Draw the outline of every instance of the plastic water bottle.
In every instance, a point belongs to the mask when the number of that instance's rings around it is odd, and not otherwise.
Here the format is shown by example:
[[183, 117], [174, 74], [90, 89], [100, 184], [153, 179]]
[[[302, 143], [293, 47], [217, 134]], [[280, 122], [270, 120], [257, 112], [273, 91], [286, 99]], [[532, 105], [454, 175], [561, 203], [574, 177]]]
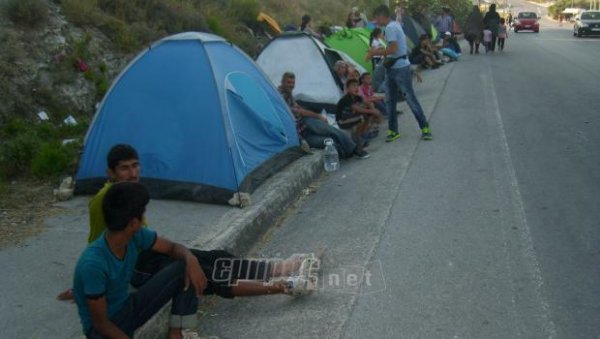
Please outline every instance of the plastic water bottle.
[[334, 145], [333, 139], [328, 138], [324, 140], [325, 147], [324, 154], [324, 167], [325, 171], [329, 172], [333, 172], [339, 169], [339, 156], [337, 151]]

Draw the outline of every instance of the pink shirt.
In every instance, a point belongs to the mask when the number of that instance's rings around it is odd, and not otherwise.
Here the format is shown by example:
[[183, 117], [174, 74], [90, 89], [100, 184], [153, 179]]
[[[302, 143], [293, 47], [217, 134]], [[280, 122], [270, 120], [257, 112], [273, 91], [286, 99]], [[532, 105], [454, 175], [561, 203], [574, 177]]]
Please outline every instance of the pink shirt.
[[499, 26], [499, 30], [498, 37], [501, 38], [506, 39], [507, 37], [507, 26], [502, 24]]
[[372, 88], [363, 84], [359, 88], [359, 95], [365, 99], [367, 99], [373, 96], [374, 96], [374, 92]]

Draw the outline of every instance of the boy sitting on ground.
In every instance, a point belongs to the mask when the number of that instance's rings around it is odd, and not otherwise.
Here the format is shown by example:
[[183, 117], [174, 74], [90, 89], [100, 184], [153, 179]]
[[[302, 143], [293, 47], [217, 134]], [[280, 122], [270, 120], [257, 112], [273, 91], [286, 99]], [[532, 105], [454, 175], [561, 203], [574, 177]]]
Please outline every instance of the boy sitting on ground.
[[[191, 253], [196, 257], [208, 278], [207, 287], [203, 294], [215, 294], [225, 298], [233, 298], [237, 296], [247, 296], [282, 293], [293, 294], [310, 294], [316, 288], [305, 279], [295, 274], [307, 255], [294, 255], [289, 260], [271, 261], [241, 259], [223, 250], [205, 251], [190, 249]], [[89, 202], [89, 220], [90, 231], [88, 239], [89, 244], [103, 237], [107, 225], [102, 208], [105, 195], [114, 185], [124, 182], [139, 183], [141, 167], [137, 151], [131, 145], [119, 144], [112, 147], [108, 153], [107, 160], [109, 179], [104, 186]], [[143, 286], [150, 278], [159, 273], [174, 261], [169, 256], [151, 249], [141, 250], [136, 259], [135, 271], [129, 283], [137, 288]], [[294, 274], [294, 278], [290, 278], [287, 285], [264, 283], [274, 277], [290, 277]], [[68, 289], [58, 296], [58, 300], [68, 300], [73, 299], [73, 289]], [[147, 227], [147, 220], [142, 218], [141, 222], [143, 227]], [[215, 279], [225, 275], [228, 279]]]
[[[87, 338], [131, 338], [136, 329], [140, 327], [172, 299], [170, 338], [182, 338], [181, 329], [195, 327], [198, 297], [207, 286], [207, 279], [196, 258], [186, 247], [157, 236], [156, 232], [141, 226], [149, 196], [145, 187], [138, 183], [124, 182], [112, 186], [106, 193], [102, 206], [107, 229], [103, 236], [89, 245], [82, 253], [77, 263], [74, 276], [74, 294], [84, 332]], [[149, 249], [176, 259], [154, 276], [135, 293], [129, 294], [128, 290], [129, 282], [133, 274], [139, 251]]]
[[336, 118], [339, 128], [350, 131], [357, 145], [357, 149], [356, 153], [359, 158], [365, 159], [371, 156], [363, 149], [366, 147], [363, 135], [369, 130], [372, 125], [381, 123], [383, 119], [382, 114], [369, 102], [365, 102], [359, 94], [359, 81], [355, 79], [350, 79], [345, 83], [346, 93], [337, 103]]

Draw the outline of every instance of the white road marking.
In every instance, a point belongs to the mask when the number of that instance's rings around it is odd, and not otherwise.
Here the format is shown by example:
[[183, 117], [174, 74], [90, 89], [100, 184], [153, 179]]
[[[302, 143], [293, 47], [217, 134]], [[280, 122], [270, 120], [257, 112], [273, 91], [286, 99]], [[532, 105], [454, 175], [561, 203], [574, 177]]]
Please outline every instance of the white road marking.
[[534, 250], [530, 227], [528, 223], [524, 208], [524, 205], [509, 147], [494, 84], [490, 58], [488, 58], [486, 72], [481, 74], [482, 85], [485, 99], [491, 112], [490, 120], [497, 130], [504, 166], [508, 173], [508, 177], [510, 188], [510, 195], [512, 202], [513, 210], [518, 228], [524, 251], [523, 255], [527, 259], [531, 270], [530, 274], [534, 282], [534, 288], [535, 300], [541, 309], [541, 316], [546, 337], [551, 338], [557, 337], [556, 327], [551, 318], [550, 311], [550, 306], [543, 292], [543, 286], [544, 284], [539, 263]]

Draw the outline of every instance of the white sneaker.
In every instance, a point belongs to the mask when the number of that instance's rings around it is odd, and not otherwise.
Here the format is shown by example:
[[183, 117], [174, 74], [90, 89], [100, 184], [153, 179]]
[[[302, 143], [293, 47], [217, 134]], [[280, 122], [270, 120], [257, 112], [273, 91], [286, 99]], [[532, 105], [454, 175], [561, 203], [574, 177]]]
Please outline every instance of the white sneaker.
[[207, 337], [201, 337], [195, 330], [187, 329], [182, 329], [182, 331], [183, 339], [203, 339]]
[[313, 294], [316, 290], [316, 283], [311, 279], [306, 279], [300, 276], [294, 276], [287, 278], [284, 293], [292, 296], [302, 296], [309, 295]]

